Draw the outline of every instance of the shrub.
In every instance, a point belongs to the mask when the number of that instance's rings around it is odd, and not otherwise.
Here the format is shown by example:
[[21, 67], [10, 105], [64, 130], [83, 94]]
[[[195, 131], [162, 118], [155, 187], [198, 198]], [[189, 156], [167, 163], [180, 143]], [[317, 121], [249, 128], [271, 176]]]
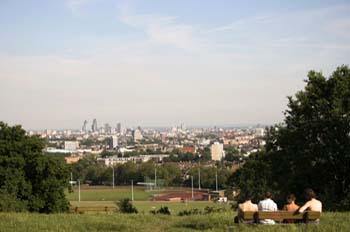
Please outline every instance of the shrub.
[[182, 216], [197, 215], [202, 214], [202, 212], [197, 208], [192, 208], [194, 209], [180, 211], [178, 214], [178, 216]]
[[162, 207], [158, 210], [157, 211], [155, 210], [150, 211], [150, 213], [154, 214], [158, 214], [171, 215], [171, 213], [168, 207], [167, 206], [163, 206], [165, 207]]
[[117, 201], [117, 205], [119, 208], [120, 212], [125, 213], [136, 213], [137, 215], [138, 211], [132, 204], [129, 199], [124, 199], [122, 200], [118, 202]]

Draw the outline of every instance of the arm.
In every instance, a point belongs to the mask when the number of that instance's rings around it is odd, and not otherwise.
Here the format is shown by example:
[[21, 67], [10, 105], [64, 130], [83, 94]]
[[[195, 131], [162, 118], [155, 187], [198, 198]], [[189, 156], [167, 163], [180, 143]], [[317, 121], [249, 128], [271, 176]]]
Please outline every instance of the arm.
[[259, 211], [263, 209], [262, 208], [261, 200], [258, 204], [258, 209]]
[[309, 200], [308, 202], [307, 202], [300, 208], [299, 208], [298, 212], [302, 213], [303, 212], [307, 209], [309, 208], [310, 204]]
[[281, 210], [287, 211], [287, 205], [284, 205], [283, 209]]
[[278, 211], [278, 208], [276, 202], [274, 205], [274, 211]]

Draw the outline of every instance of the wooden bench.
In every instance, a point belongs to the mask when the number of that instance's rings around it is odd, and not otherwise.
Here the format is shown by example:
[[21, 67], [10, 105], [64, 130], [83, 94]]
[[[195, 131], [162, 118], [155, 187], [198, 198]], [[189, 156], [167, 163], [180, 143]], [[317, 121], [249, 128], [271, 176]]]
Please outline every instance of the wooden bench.
[[71, 207], [69, 210], [70, 213], [76, 213], [93, 212], [112, 212], [117, 210], [117, 208], [116, 207], [106, 206], [100, 207], [102, 206], [92, 206], [90, 207]]
[[[314, 221], [318, 219], [320, 219], [321, 213], [322, 212], [312, 212], [308, 211], [301, 213], [296, 212], [278, 211], [271, 211], [267, 212], [265, 211], [251, 212], [247, 211], [249, 212], [243, 212], [241, 219], [249, 221], [250, 220], [256, 223], [261, 219], [270, 219], [278, 221], [289, 220], [295, 221], [293, 222], [298, 222], [309, 223], [310, 221]], [[239, 220], [236, 221], [239, 223]]]

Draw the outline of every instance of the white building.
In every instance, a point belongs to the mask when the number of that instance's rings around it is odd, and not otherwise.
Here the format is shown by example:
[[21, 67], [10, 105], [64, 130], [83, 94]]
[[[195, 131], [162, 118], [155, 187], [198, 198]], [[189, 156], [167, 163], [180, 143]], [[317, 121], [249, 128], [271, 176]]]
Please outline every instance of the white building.
[[133, 132], [133, 135], [134, 141], [142, 140], [143, 138], [141, 131], [139, 129], [135, 129]]
[[115, 135], [113, 135], [112, 137], [111, 135], [109, 147], [110, 149], [114, 149], [118, 147], [118, 137]]
[[259, 137], [264, 137], [265, 135], [265, 129], [263, 128], [256, 128], [255, 131], [255, 135]]
[[211, 159], [213, 160], [220, 161], [225, 155], [224, 149], [223, 148], [223, 144], [221, 144], [217, 142], [215, 142], [215, 143], [211, 145]]
[[71, 151], [76, 150], [79, 148], [79, 141], [65, 141], [64, 144], [64, 149], [67, 150]]

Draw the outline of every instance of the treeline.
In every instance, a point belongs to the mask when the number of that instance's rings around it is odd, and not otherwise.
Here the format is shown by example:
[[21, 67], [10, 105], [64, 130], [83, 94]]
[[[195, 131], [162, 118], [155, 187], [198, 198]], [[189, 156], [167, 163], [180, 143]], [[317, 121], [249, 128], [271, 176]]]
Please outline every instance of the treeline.
[[162, 181], [162, 185], [167, 186], [191, 186], [191, 176], [193, 176], [195, 186], [198, 186], [199, 179], [198, 181], [199, 171], [201, 174], [201, 187], [214, 189], [216, 184], [216, 172], [218, 176], [218, 184], [220, 188], [225, 188], [227, 180], [231, 173], [230, 169], [223, 164], [219, 164], [215, 167], [200, 165], [196, 164], [191, 167], [181, 167], [181, 164], [170, 162], [159, 164], [151, 161], [142, 163], [138, 163], [128, 162], [124, 164], [118, 164], [113, 167], [106, 167], [105, 165], [98, 163], [93, 156], [86, 156], [86, 157], [71, 165], [71, 168], [74, 180], [80, 179], [81, 183], [84, 183], [94, 185], [112, 185], [113, 177], [113, 169], [114, 171], [114, 181], [115, 185], [130, 185], [130, 181], [141, 182], [154, 181], [156, 174], [158, 179]]
[[[322, 73], [310, 71], [306, 83], [305, 89], [299, 92], [293, 97], [289, 97], [288, 109], [286, 110], [284, 123], [270, 128], [266, 137], [266, 143], [265, 150], [251, 157], [244, 166], [231, 176], [229, 182], [243, 193], [250, 190], [255, 193], [256, 200], [263, 198], [263, 193], [267, 190], [274, 192], [276, 201], [284, 202], [288, 193], [294, 193], [300, 201], [303, 201], [302, 193], [305, 188], [310, 187], [316, 191], [325, 208], [331, 210], [350, 210], [350, 71], [348, 66], [341, 66], [328, 78], [323, 77]], [[237, 198], [241, 199], [242, 194]]]

